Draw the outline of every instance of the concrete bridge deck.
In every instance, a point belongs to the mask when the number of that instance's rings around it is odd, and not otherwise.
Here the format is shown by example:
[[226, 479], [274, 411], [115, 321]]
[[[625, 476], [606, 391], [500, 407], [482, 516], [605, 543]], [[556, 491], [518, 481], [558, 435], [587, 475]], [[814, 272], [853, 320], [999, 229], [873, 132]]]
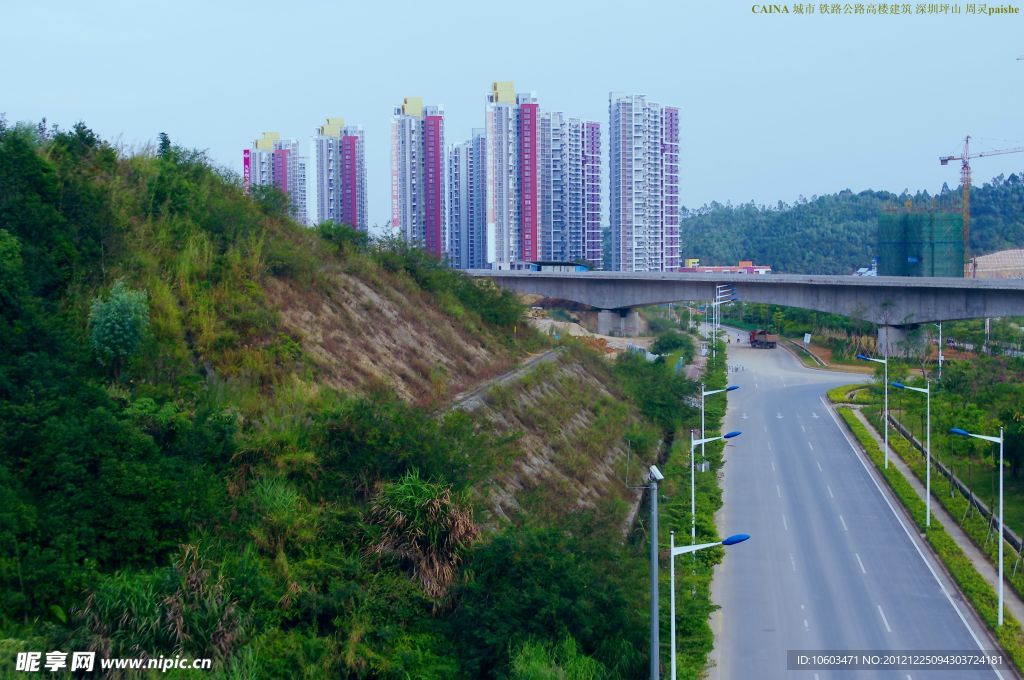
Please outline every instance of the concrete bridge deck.
[[490, 278], [497, 284], [512, 291], [572, 301], [605, 310], [621, 310], [645, 305], [692, 300], [710, 300], [714, 298], [716, 285], [727, 284], [733, 287], [736, 300], [789, 306], [849, 316], [885, 326], [902, 326], [951, 320], [1024, 315], [1024, 280], [986, 280], [953, 278], [867, 277], [828, 275], [763, 275], [609, 272], [544, 272], [493, 270], [467, 270], [469, 275]]

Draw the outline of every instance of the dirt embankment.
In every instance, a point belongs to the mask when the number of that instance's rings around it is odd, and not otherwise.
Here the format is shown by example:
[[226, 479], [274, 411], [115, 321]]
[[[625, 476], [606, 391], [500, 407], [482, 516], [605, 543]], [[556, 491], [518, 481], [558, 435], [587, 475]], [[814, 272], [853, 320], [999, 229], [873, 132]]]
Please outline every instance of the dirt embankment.
[[448, 313], [409, 280], [377, 270], [354, 274], [338, 269], [327, 274], [328, 286], [301, 287], [286, 279], [269, 279], [266, 288], [269, 301], [279, 310], [284, 327], [300, 344], [303, 351], [316, 366], [319, 379], [340, 390], [356, 390], [375, 385], [386, 385], [405, 400], [422, 403], [444, 399], [508, 369], [517, 361], [497, 339]]
[[485, 394], [465, 402], [459, 406], [482, 415], [502, 434], [518, 434], [517, 456], [497, 472], [488, 495], [494, 523], [515, 519], [522, 513], [538, 516], [556, 517], [579, 508], [596, 508], [610, 502], [632, 503], [637, 492], [627, 486], [628, 475], [638, 476], [651, 452], [633, 452], [623, 441], [628, 429], [642, 426], [638, 413], [612, 386], [610, 369], [603, 360], [591, 354], [564, 352], [553, 360], [539, 363], [530, 371], [514, 380], [498, 382]]

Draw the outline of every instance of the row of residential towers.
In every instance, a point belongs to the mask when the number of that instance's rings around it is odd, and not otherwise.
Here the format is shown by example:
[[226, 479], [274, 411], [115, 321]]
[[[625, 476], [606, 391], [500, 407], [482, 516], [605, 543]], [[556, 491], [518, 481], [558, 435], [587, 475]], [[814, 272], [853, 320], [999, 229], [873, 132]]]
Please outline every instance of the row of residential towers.
[[[340, 224], [347, 224], [365, 231], [368, 227], [364, 133], [360, 126], [346, 126], [342, 118], [329, 118], [317, 130], [313, 138], [315, 160], [316, 222], [332, 221]], [[267, 185], [275, 187], [287, 196], [289, 215], [296, 221], [304, 225], [308, 222], [306, 185], [307, 177], [307, 165], [297, 140], [282, 140], [277, 132], [264, 132], [260, 138], [254, 141], [252, 147], [243, 151], [243, 180], [247, 194], [255, 186]]]
[[511, 82], [497, 82], [487, 97], [484, 129], [474, 129], [471, 139], [449, 147], [444, 177], [440, 172], [444, 135], [444, 111], [439, 107], [424, 107], [420, 98], [407, 98], [395, 110], [392, 125], [392, 226], [411, 242], [421, 243], [429, 253], [447, 257], [452, 266], [463, 268], [514, 268], [540, 259], [565, 261], [586, 260], [597, 266], [601, 266], [602, 242], [600, 211], [600, 124], [541, 111], [534, 93], [516, 94]]
[[612, 93], [609, 98], [609, 137], [611, 262], [603, 262], [600, 199], [601, 171], [601, 125], [541, 109], [534, 93], [516, 93], [511, 82], [495, 82], [487, 98], [484, 129], [474, 129], [472, 139], [449, 148], [446, 179], [439, 176], [441, 150], [444, 146], [444, 111], [439, 107], [424, 107], [420, 98], [408, 98], [395, 112], [392, 127], [392, 224], [407, 238], [460, 268], [516, 268], [537, 260], [586, 261], [601, 268], [630, 271], [673, 271], [679, 267], [679, 109], [650, 102], [643, 96]]
[[[610, 261], [604, 261], [600, 201], [601, 179], [601, 124], [541, 110], [535, 93], [515, 93], [512, 82], [495, 82], [487, 96], [484, 128], [473, 130], [471, 139], [446, 148], [444, 110], [439, 106], [425, 106], [421, 98], [409, 97], [394, 109], [391, 127], [391, 229], [457, 268], [521, 268], [534, 261], [586, 261], [599, 268], [628, 271], [673, 271], [679, 267], [679, 109], [650, 102], [642, 95], [609, 94], [609, 191]], [[332, 221], [368, 230], [363, 130], [330, 117], [314, 136], [317, 222]], [[306, 223], [305, 162], [295, 141], [283, 140], [275, 133], [266, 133], [244, 152], [245, 187], [269, 183], [289, 195], [292, 217]]]

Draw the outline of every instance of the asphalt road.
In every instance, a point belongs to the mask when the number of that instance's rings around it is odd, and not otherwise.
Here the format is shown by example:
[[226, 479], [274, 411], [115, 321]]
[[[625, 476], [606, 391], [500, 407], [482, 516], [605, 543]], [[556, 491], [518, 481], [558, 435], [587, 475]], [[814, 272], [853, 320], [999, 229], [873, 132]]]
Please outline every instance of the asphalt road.
[[731, 394], [724, 429], [744, 432], [726, 450], [723, 483], [724, 505], [716, 521], [722, 536], [745, 531], [752, 539], [729, 549], [714, 578], [712, 596], [721, 609], [711, 615], [711, 625], [716, 637], [710, 677], [719, 679], [828, 678], [897, 678], [901, 680], [1015, 677], [1010, 671], [890, 670], [885, 671], [787, 670], [787, 650], [883, 652], [889, 650], [976, 651], [993, 647], [979, 622], [973, 617], [914, 529], [879, 486], [825, 404], [827, 388], [864, 380], [864, 376], [806, 369], [786, 349], [755, 350], [745, 344], [728, 346], [729, 362], [746, 370], [730, 374], [730, 382], [742, 386]]

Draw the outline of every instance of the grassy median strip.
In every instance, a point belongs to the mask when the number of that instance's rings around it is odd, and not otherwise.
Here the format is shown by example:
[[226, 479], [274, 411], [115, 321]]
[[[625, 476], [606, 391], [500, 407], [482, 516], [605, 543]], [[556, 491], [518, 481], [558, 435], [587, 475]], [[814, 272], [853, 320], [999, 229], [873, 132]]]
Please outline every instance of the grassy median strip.
[[[717, 547], [676, 558], [678, 676], [682, 680], [703, 678], [715, 639], [710, 624], [710, 615], [719, 607], [710, 600], [714, 567], [724, 559], [725, 549]], [[666, 479], [659, 488], [662, 498], [659, 508], [659, 544], [662, 548], [663, 560], [660, 573], [662, 663], [666, 669], [671, 651], [669, 632], [670, 595], [668, 559], [669, 531], [676, 530], [676, 545], [690, 545], [690, 428], [700, 425], [692, 420], [677, 429], [670, 454], [661, 467]], [[721, 540], [715, 525], [715, 515], [722, 505], [722, 491], [719, 478], [723, 461], [723, 445], [721, 441], [707, 444], [705, 454], [710, 470], [695, 473], [696, 534], [698, 543]], [[726, 356], [724, 344], [720, 342], [716, 359], [709, 357], [703, 377], [707, 389], [719, 389], [727, 385]], [[726, 410], [726, 399], [723, 395], [708, 401], [706, 411], [706, 436], [717, 436]]]
[[[994, 588], [984, 580], [963, 551], [946, 532], [939, 521], [933, 518], [932, 525], [927, 534], [927, 540], [972, 606], [994, 635], [1018, 671], [1024, 668], [1024, 634], [1019, 623], [1012, 615], [1004, 611], [1004, 626], [997, 626], [997, 614], [998, 600]], [[924, 531], [925, 515], [925, 503], [895, 465], [885, 469], [883, 453], [865, 426], [848, 407], [839, 407], [837, 410], [879, 472], [908, 512], [920, 531]]]

